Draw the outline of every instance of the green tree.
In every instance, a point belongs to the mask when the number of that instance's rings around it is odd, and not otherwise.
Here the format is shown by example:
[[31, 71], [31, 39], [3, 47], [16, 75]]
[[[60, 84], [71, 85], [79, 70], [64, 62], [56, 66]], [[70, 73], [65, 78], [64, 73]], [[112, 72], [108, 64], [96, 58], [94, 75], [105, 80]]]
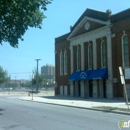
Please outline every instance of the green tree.
[[33, 72], [34, 75], [32, 79], [31, 80], [32, 85], [36, 85], [36, 81], [38, 77], [38, 86], [36, 86], [36, 92], [38, 92], [40, 86], [41, 87], [44, 83], [44, 79], [43, 75], [38, 73], [38, 76], [37, 74], [37, 70], [35, 68]]
[[51, 3], [52, 0], [0, 0], [0, 44], [2, 44], [2, 42], [9, 42], [12, 47], [18, 47], [18, 43], [19, 39], [23, 40], [22, 36], [23, 36], [30, 26], [31, 27], [40, 28], [41, 30], [42, 20], [45, 18], [44, 11], [47, 10], [46, 6]]
[[9, 77], [7, 71], [5, 70], [0, 66], [0, 84], [7, 82], [9, 79]]

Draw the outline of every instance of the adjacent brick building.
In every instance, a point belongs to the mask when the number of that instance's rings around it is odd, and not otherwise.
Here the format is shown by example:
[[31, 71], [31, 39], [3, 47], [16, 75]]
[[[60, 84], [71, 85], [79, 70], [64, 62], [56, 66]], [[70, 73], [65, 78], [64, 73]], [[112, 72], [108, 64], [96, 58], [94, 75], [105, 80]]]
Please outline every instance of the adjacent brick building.
[[[123, 85], [121, 84], [119, 70], [119, 66], [122, 66], [125, 71], [130, 67], [130, 9], [128, 9], [113, 15], [110, 10], [103, 12], [95, 10], [90, 9], [86, 9], [86, 10], [77, 21], [74, 25], [70, 27], [70, 32], [66, 34], [59, 37], [55, 38], [55, 67], [57, 87], [55, 89], [55, 95], [68, 95], [76, 97], [90, 98], [124, 98], [124, 94]], [[126, 78], [126, 84], [128, 96], [130, 97], [130, 80]]]

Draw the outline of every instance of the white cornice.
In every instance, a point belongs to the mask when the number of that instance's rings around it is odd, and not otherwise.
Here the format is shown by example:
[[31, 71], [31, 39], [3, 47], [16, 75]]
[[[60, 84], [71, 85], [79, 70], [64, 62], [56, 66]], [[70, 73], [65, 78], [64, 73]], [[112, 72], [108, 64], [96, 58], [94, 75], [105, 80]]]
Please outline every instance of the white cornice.
[[111, 34], [111, 30], [110, 27], [112, 26], [106, 26], [101, 28], [88, 32], [83, 34], [72, 38], [70, 39], [69, 39], [71, 43], [69, 44], [72, 45], [77, 45], [77, 44], [85, 42], [90, 41], [94, 39], [101, 38], [99, 37], [107, 36], [107, 34]]
[[73, 34], [77, 34], [75, 33], [82, 27], [85, 22], [89, 20], [90, 21], [98, 23], [105, 25], [110, 25], [111, 24], [108, 20], [107, 22], [100, 20], [92, 18], [85, 16], [74, 29], [70, 34], [67, 39], [67, 40], [71, 39], [69, 38], [75, 35]]

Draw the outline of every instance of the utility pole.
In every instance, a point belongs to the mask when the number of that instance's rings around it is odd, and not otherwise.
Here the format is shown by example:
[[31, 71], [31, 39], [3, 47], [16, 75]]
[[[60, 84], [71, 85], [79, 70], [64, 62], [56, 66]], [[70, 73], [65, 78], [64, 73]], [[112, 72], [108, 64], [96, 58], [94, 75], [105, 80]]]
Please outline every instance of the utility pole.
[[38, 73], [38, 64], [39, 60], [42, 60], [40, 59], [35, 59], [37, 63], [37, 67], [36, 78], [36, 93], [38, 93], [38, 87], [39, 89], [38, 82], [39, 84]]
[[33, 99], [33, 84], [34, 72], [32, 74], [32, 101]]
[[18, 76], [14, 76], [15, 78], [15, 87], [17, 87], [16, 82], [16, 77]]
[[11, 76], [9, 74], [9, 91], [8, 95], [10, 95], [10, 84]]

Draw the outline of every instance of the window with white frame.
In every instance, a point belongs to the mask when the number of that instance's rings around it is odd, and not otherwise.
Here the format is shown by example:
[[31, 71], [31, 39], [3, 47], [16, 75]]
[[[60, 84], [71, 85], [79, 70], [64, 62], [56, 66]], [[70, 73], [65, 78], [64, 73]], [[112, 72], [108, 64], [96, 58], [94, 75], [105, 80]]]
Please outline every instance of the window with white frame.
[[64, 74], [67, 74], [67, 52], [65, 50], [64, 55]]
[[101, 67], [106, 67], [106, 49], [105, 42], [103, 40], [101, 43]]
[[81, 48], [77, 47], [77, 70], [80, 70], [80, 49]]
[[129, 66], [129, 51], [128, 40], [128, 36], [126, 35], [125, 34], [122, 38], [122, 52], [123, 62], [123, 66], [124, 68], [128, 68]]
[[92, 46], [91, 43], [88, 47], [88, 69], [92, 69]]
[[63, 53], [61, 51], [60, 56], [60, 75], [63, 75]]

